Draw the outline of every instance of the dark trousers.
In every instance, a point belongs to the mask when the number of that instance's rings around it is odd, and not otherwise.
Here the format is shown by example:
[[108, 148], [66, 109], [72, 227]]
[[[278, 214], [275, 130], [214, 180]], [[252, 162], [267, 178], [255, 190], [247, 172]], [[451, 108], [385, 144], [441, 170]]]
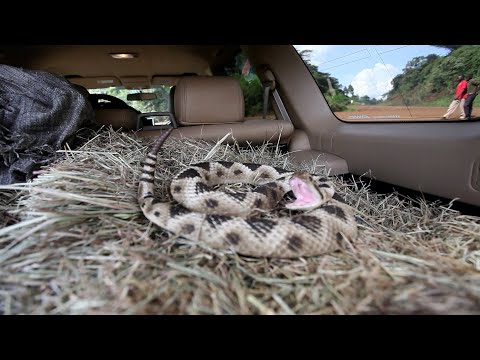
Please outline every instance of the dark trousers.
[[466, 119], [470, 119], [473, 107], [473, 103], [477, 94], [475, 93], [469, 93], [465, 101], [464, 108], [465, 115]]

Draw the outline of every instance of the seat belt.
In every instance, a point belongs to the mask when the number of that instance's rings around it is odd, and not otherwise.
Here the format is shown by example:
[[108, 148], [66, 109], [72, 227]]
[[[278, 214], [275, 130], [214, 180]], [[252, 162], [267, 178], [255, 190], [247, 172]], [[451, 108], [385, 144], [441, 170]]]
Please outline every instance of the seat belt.
[[276, 87], [276, 80], [274, 75], [272, 71], [265, 65], [258, 66], [257, 74], [261, 80], [262, 86], [264, 86], [263, 118], [265, 119], [267, 114], [268, 106], [268, 100], [271, 93], [277, 106], [282, 118], [290, 122], [291, 124], [291, 120]]
[[264, 86], [264, 91], [263, 108], [263, 119], [267, 119], [266, 118], [268, 107], [268, 102], [270, 91], [270, 86]]
[[268, 108], [268, 103], [270, 92], [274, 90], [276, 85], [275, 78], [273, 74], [270, 69], [266, 69], [263, 74], [265, 79], [266, 80], [261, 83], [264, 87], [263, 111], [263, 119], [266, 119]]

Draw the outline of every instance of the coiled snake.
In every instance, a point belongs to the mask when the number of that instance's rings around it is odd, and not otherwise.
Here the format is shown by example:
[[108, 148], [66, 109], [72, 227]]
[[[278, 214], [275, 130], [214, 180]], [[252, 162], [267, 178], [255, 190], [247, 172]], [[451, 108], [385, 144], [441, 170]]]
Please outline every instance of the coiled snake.
[[[318, 255], [337, 250], [345, 236], [350, 242], [357, 238], [357, 227], [353, 209], [336, 194], [333, 185], [324, 178], [303, 172], [292, 172], [264, 165], [233, 162], [206, 162], [192, 165], [175, 176], [170, 184], [170, 192], [178, 204], [160, 201], [154, 197], [154, 177], [158, 151], [170, 133], [170, 128], [157, 139], [142, 163], [142, 174], [139, 181], [138, 202], [145, 217], [155, 224], [175, 234], [191, 240], [203, 242], [213, 248], [222, 249], [230, 249], [240, 254], [258, 257], [269, 257], [288, 258]], [[249, 216], [254, 209], [262, 209], [267, 210], [274, 207], [290, 189], [297, 199], [285, 206], [293, 211], [293, 216], [289, 217], [269, 218], [257, 216]], [[246, 193], [230, 193], [212, 190], [212, 185], [241, 182], [259, 185], [253, 191]]]

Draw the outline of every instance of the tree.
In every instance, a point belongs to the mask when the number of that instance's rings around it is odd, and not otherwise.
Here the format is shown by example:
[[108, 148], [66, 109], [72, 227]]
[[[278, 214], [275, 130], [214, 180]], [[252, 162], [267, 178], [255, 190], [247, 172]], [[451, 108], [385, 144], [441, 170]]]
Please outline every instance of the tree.
[[342, 90], [342, 86], [339, 82], [337, 78], [333, 77], [328, 73], [320, 72], [317, 65], [312, 64], [310, 60], [312, 50], [301, 50], [299, 54], [308, 68], [320, 89], [324, 95], [329, 105], [333, 111], [339, 111], [346, 110], [350, 100], [346, 95], [346, 91]]
[[463, 45], [431, 45], [433, 46], [441, 48], [445, 48], [450, 50], [451, 51], [455, 50], [461, 47]]
[[352, 95], [350, 96], [354, 96], [354, 89], [352, 85], [350, 84], [348, 87], [347, 92], [345, 93], [350, 94]]
[[422, 66], [427, 60], [427, 57], [423, 56], [418, 56], [420, 57], [415, 57], [411, 60], [407, 62], [405, 69], [409, 70], [418, 68]]
[[[243, 76], [242, 71], [247, 60], [247, 56], [244, 52], [240, 52], [235, 58], [232, 64], [225, 68], [226, 74], [239, 80], [244, 97], [245, 105], [245, 116], [257, 116], [262, 113], [264, 91], [262, 83], [256, 74], [255, 69], [251, 67], [247, 76]], [[269, 104], [271, 106], [270, 101]]]
[[458, 75], [464, 75], [471, 72], [474, 77], [480, 75], [480, 46], [476, 45], [439, 45], [439, 47], [447, 48], [452, 51], [444, 56], [433, 54], [422, 56], [412, 58], [406, 65], [402, 73], [394, 77], [391, 83], [393, 88], [387, 93], [385, 102], [391, 105], [396, 105], [408, 103], [410, 105], [425, 105], [433, 103], [437, 105], [443, 104], [447, 105], [451, 100], [452, 93], [455, 89]]
[[362, 103], [369, 104], [371, 101], [370, 97], [367, 95], [363, 95], [365, 96], [360, 97], [360, 99], [359, 99]]
[[304, 61], [310, 63], [310, 58], [312, 51], [312, 50], [305, 49], [305, 50], [300, 51], [299, 54]]

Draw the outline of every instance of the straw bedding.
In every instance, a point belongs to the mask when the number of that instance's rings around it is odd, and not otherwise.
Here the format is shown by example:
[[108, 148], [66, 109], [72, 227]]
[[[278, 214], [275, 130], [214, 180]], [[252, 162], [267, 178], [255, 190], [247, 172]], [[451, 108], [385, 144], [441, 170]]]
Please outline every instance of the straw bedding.
[[[369, 189], [367, 177], [362, 183], [332, 177], [339, 194], [355, 208], [359, 229], [359, 240], [345, 249], [323, 256], [294, 259], [272, 259], [245, 257], [229, 251], [219, 251], [169, 234], [148, 222], [140, 210], [136, 199], [142, 159], [153, 140], [139, 139], [129, 134], [107, 129], [76, 150], [62, 149], [64, 158], [44, 168], [32, 183], [0, 186], [0, 313], [5, 314], [480, 314], [480, 218], [462, 214], [438, 203], [406, 198], [397, 193], [381, 195]], [[314, 162], [296, 165], [274, 143], [242, 149], [236, 146], [185, 139], [181, 141], [166, 140], [157, 169], [156, 196], [169, 201], [168, 184], [174, 174], [194, 162], [222, 160], [261, 163], [291, 170], [300, 169], [312, 171]], [[264, 216], [275, 216], [285, 210], [280, 208]], [[229, 186], [233, 191], [246, 187], [235, 184]]]

